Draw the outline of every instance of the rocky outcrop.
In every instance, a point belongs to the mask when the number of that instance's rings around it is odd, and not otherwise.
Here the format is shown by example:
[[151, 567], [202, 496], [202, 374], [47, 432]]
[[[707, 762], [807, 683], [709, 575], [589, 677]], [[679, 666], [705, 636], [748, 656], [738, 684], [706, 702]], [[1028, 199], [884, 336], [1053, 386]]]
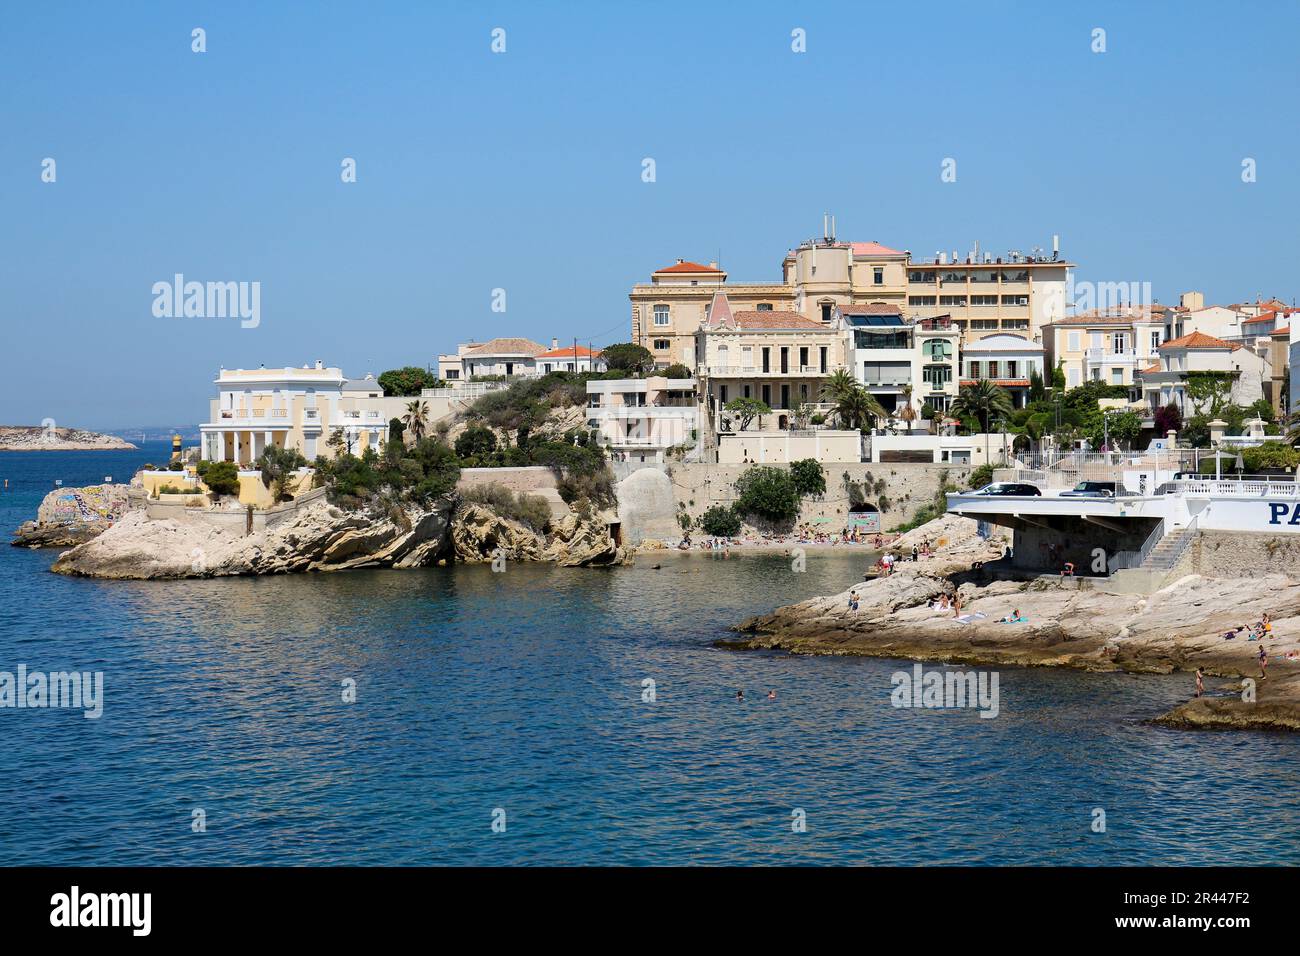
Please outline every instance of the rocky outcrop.
[[548, 561], [563, 566], [604, 566], [630, 563], [629, 554], [614, 542], [603, 516], [594, 513], [586, 517], [571, 512], [552, 524], [549, 535], [539, 533], [523, 523], [506, 518], [480, 504], [462, 504], [453, 518], [450, 535], [455, 560], [468, 563], [486, 563], [499, 557], [507, 561]]
[[37, 426], [0, 426], [0, 451], [21, 451], [108, 450], [135, 450], [135, 445], [118, 437], [78, 429]]
[[[1063, 666], [1083, 669], [1165, 673], [1200, 669], [1209, 677], [1229, 680], [1208, 696], [1192, 700], [1159, 719], [1170, 726], [1208, 728], [1300, 729], [1300, 660], [1286, 660], [1287, 652], [1300, 653], [1300, 584], [1281, 575], [1228, 580], [1190, 575], [1149, 596], [1113, 594], [1102, 590], [1086, 579], [980, 580], [970, 567], [982, 544], [958, 541], [955, 552], [927, 561], [901, 563], [892, 575], [856, 584], [836, 595], [811, 599], [744, 622], [738, 638], [717, 643], [733, 649], [779, 649], [794, 653], [879, 656], [954, 663], [1025, 666]], [[1260, 620], [1266, 611], [1274, 621], [1267, 647], [1270, 661], [1268, 679], [1258, 680], [1258, 642], [1248, 641], [1246, 632], [1224, 641], [1224, 633]], [[940, 595], [961, 598], [961, 615], [932, 605]], [[1240, 688], [1244, 679], [1255, 679], [1255, 700], [1244, 700]], [[849, 609], [849, 593], [857, 591], [859, 610]], [[1002, 623], [1015, 611], [1020, 623]]]
[[279, 523], [250, 535], [210, 524], [197, 515], [180, 520], [149, 520], [143, 512], [132, 512], [96, 538], [61, 555], [51, 569], [57, 573], [104, 578], [131, 579], [211, 577], [379, 567], [411, 567], [433, 563], [445, 555], [453, 502], [448, 498], [427, 509], [411, 505], [395, 506], [385, 513], [371, 510], [347, 511], [320, 499], [305, 505]]
[[36, 548], [43, 547], [69, 547], [81, 544], [101, 534], [124, 516], [130, 507], [129, 488], [124, 485], [109, 484], [72, 488], [60, 488], [47, 494], [38, 508], [36, 520], [25, 522], [16, 530], [12, 545]]

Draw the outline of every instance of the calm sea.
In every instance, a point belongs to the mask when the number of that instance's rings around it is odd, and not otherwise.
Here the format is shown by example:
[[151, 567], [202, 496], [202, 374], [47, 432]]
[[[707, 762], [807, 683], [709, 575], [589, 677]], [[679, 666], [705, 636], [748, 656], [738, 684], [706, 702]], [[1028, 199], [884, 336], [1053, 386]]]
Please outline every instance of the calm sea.
[[[666, 557], [611, 571], [512, 565], [501, 575], [482, 567], [183, 582], [95, 582], [48, 574], [55, 552], [0, 547], [0, 669], [103, 671], [104, 716], [87, 721], [78, 710], [1, 710], [0, 864], [1173, 864], [1300, 863], [1300, 820], [1295, 799], [1300, 737], [1274, 734], [1174, 732], [1145, 723], [1189, 695], [1188, 676], [1142, 677], [1002, 669], [999, 716], [892, 708], [890, 676], [908, 662], [732, 653], [709, 645], [748, 614], [842, 587], [860, 576], [860, 557], [811, 555], [801, 575], [779, 557]], [[128, 478], [136, 466], [167, 454], [162, 443], [137, 452], [0, 454], [0, 524], [7, 532], [31, 516], [56, 477], [70, 485]], [[1105, 812], [1105, 833], [1091, 831], [1096, 808]], [[642, 701], [645, 679], [655, 681], [656, 701]], [[799, 809], [807, 832], [791, 831]]]

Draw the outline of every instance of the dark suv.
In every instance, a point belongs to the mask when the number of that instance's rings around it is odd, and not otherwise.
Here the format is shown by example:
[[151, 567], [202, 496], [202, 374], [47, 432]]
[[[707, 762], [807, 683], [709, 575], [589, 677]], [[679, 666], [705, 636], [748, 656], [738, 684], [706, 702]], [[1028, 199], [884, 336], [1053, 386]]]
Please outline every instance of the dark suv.
[[999, 482], [987, 485], [976, 493], [981, 495], [998, 496], [1041, 496], [1041, 492], [1036, 486], [1026, 483]]
[[1103, 497], [1108, 498], [1113, 497], [1117, 494], [1118, 486], [1116, 482], [1110, 481], [1080, 481], [1073, 489], [1061, 493], [1061, 497], [1089, 497], [1094, 498]]

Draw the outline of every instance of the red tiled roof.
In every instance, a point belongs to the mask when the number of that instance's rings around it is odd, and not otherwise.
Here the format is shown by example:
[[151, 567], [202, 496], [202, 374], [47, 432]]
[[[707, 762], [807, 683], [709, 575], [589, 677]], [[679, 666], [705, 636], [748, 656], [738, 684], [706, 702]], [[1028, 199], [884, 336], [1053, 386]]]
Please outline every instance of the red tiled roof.
[[[538, 359], [569, 359], [574, 358], [575, 348], [570, 346], [548, 350], [537, 355]], [[578, 359], [598, 357], [602, 354], [600, 350], [593, 351], [587, 347], [577, 346], [576, 352]]]
[[1276, 329], [1274, 329], [1271, 333], [1272, 336], [1281, 336], [1285, 335], [1289, 336], [1289, 325]]
[[722, 270], [712, 266], [704, 265], [688, 261], [680, 261], [674, 265], [656, 270], [654, 275], [669, 273], [722, 273]]
[[1158, 346], [1161, 351], [1171, 348], [1202, 349], [1225, 349], [1234, 350], [1242, 346], [1222, 340], [1198, 331], [1194, 332], [1166, 342]]
[[874, 256], [904, 256], [905, 252], [893, 249], [876, 242], [854, 242], [850, 243], [853, 256], [869, 257]]
[[821, 322], [810, 319], [800, 313], [792, 311], [737, 311], [732, 314], [737, 327], [746, 330], [779, 329], [803, 329], [829, 331], [828, 327]]

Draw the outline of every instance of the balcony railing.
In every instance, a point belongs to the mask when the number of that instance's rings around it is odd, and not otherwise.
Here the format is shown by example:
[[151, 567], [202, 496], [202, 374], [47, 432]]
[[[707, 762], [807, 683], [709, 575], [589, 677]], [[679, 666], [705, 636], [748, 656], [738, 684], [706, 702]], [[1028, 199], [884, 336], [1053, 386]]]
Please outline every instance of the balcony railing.
[[1120, 351], [1109, 350], [1102, 348], [1089, 348], [1086, 353], [1087, 361], [1091, 363], [1110, 363], [1133, 364], [1138, 361], [1138, 355], [1135, 349], [1128, 349]]
[[788, 375], [829, 375], [832, 367], [828, 365], [825, 370], [819, 365], [788, 365], [784, 370], [777, 364], [772, 364], [768, 369], [752, 366], [710, 365], [706, 367], [707, 374], [715, 376], [734, 375], [769, 375], [773, 376]]
[[221, 411], [220, 416], [223, 420], [244, 421], [288, 421], [289, 417], [288, 411], [283, 409], [230, 409]]

